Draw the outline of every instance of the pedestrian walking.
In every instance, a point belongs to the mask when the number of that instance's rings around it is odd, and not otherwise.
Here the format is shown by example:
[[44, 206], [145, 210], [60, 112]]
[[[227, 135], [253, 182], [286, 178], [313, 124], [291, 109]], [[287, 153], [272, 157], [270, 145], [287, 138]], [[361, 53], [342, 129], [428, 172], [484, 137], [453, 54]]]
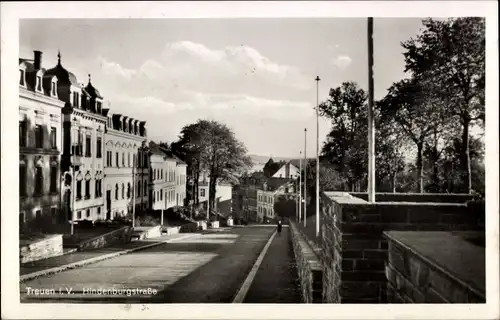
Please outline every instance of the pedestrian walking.
[[277, 229], [278, 235], [280, 235], [282, 230], [282, 222], [280, 219], [278, 222]]

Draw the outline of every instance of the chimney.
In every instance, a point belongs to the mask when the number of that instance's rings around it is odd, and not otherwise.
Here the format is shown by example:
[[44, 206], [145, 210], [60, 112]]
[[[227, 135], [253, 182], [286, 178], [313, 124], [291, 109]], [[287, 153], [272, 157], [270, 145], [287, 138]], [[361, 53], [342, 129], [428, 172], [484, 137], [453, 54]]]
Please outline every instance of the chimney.
[[35, 50], [34, 53], [34, 69], [36, 70], [40, 70], [42, 65], [42, 52], [37, 50]]

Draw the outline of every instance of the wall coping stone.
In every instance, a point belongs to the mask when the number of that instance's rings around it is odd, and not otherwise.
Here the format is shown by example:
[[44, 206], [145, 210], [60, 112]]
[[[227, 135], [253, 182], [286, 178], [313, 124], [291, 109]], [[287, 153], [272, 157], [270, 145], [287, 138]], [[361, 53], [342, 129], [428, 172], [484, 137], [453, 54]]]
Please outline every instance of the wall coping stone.
[[403, 247], [435, 269], [441, 272], [453, 280], [481, 297], [485, 298], [485, 250], [466, 241], [462, 236], [472, 234], [468, 232], [419, 231], [384, 231], [384, 237], [398, 244]]

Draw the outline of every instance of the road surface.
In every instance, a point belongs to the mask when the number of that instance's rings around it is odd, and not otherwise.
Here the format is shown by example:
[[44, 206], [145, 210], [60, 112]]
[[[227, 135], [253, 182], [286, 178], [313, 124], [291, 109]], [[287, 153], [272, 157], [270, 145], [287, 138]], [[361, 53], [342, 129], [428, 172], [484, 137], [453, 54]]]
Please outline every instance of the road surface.
[[[21, 302], [26, 303], [34, 302], [61, 303], [230, 303], [242, 285], [262, 250], [276, 229], [272, 227], [244, 227], [201, 234], [176, 242], [163, 244], [152, 248], [120, 256], [75, 269], [21, 283]], [[295, 282], [289, 280], [297, 275], [291, 267], [289, 240], [288, 233], [284, 232], [280, 238], [276, 237], [269, 248], [270, 255], [266, 255], [249, 290], [250, 303], [259, 302], [268, 302], [273, 293], [265, 294], [260, 287], [269, 287], [264, 281], [270, 281], [274, 285], [296, 286]], [[290, 296], [290, 289], [279, 290], [285, 295]], [[285, 297], [286, 302], [300, 302]], [[259, 291], [264, 301], [258, 301]], [[288, 270], [284, 278], [284, 270]]]

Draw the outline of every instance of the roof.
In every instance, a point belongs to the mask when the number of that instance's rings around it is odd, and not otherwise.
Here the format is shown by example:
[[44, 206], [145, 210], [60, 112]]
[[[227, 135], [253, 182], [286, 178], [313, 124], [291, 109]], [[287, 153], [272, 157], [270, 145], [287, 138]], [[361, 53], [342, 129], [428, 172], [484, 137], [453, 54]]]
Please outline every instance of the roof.
[[101, 99], [103, 98], [98, 90], [94, 87], [89, 78], [89, 82], [88, 84], [85, 88], [90, 95], [95, 98], [99, 98]]
[[267, 191], [274, 191], [281, 187], [293, 181], [293, 179], [281, 178], [268, 178], [266, 182], [267, 186]]

